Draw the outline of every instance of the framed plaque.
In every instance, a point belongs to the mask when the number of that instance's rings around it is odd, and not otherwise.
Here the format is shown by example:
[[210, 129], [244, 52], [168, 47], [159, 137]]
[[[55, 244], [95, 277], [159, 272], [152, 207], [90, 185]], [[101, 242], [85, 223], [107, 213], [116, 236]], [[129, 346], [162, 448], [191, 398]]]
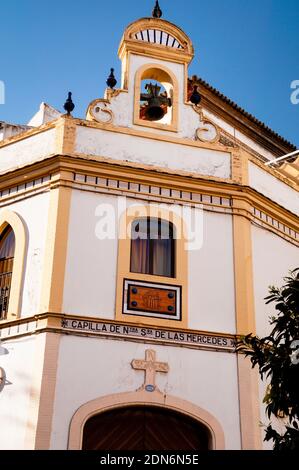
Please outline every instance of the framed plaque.
[[173, 320], [181, 320], [181, 287], [177, 286], [139, 281], [124, 279], [123, 306], [123, 313], [125, 314], [143, 316]]

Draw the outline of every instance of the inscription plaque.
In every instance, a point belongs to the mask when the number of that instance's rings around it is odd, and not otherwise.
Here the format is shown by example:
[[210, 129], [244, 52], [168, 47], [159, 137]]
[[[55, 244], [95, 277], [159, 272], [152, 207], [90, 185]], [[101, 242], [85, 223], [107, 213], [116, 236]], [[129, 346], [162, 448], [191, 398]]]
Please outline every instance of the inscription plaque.
[[177, 320], [181, 320], [181, 286], [176, 286], [150, 283], [132, 280], [124, 280], [123, 307], [123, 314], [138, 315], [159, 318]]

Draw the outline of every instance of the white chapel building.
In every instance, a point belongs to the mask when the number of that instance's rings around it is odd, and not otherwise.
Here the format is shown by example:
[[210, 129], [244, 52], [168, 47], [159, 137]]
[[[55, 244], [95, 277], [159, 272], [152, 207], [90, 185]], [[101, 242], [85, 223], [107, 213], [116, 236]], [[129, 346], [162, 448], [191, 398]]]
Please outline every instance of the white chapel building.
[[235, 353], [234, 345], [237, 335], [252, 333], [264, 336], [268, 332], [271, 309], [264, 301], [269, 285], [282, 285], [284, 276], [299, 265], [299, 156], [272, 164], [276, 158], [295, 152], [297, 148], [197, 76], [189, 77], [188, 67], [194, 55], [191, 39], [177, 26], [162, 18], [157, 4], [153, 16], [136, 20], [125, 29], [118, 52], [123, 71], [117, 87], [112, 70], [104, 98], [97, 98], [89, 104], [84, 118], [73, 117], [71, 95], [65, 106], [67, 113], [63, 114], [45, 103], [27, 125], [0, 124], [0, 449], [195, 450], [218, 449], [264, 449], [262, 422], [267, 422], [262, 403], [265, 387], [248, 359]]

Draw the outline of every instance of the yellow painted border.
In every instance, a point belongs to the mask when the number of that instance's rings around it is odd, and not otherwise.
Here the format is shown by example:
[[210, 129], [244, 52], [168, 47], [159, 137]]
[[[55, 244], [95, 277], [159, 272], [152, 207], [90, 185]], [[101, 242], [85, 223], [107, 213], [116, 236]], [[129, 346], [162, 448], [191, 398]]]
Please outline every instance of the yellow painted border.
[[[40, 304], [40, 312], [50, 312], [61, 313], [63, 304], [64, 281], [67, 252], [68, 234], [71, 197], [72, 188], [53, 184], [55, 178], [52, 178], [51, 183], [52, 185], [50, 195], [50, 200], [48, 218], [48, 224], [46, 240], [46, 246], [44, 262], [44, 268], [42, 282], [42, 288]], [[62, 171], [55, 177], [58, 179], [63, 178], [67, 180], [71, 180], [71, 175], [67, 172]]]
[[5, 229], [7, 225], [10, 225], [14, 232], [15, 236], [15, 249], [13, 269], [10, 294], [7, 318], [1, 321], [2, 322], [15, 319], [19, 317], [21, 313], [21, 301], [24, 275], [25, 257], [27, 245], [27, 239], [25, 225], [20, 216], [15, 212], [8, 210], [2, 210], [0, 213], [0, 233]]
[[[24, 317], [17, 320], [10, 320], [9, 322], [0, 325], [1, 337], [4, 341], [13, 338], [30, 336], [44, 332], [50, 332], [59, 333], [65, 335], [82, 336], [80, 335], [94, 337], [94, 333], [90, 333], [85, 330], [69, 330], [62, 327], [62, 320], [71, 320], [106, 323], [127, 326], [126, 322], [113, 319], [114, 320], [96, 316], [85, 316], [80, 315], [66, 314], [44, 313], [28, 317]], [[185, 333], [197, 335], [203, 335], [228, 338], [234, 341], [236, 340], [236, 335], [228, 332], [211, 331], [177, 327], [174, 324], [170, 329], [175, 332], [180, 333]], [[159, 341], [155, 339], [153, 344], [165, 344], [179, 347], [183, 346], [178, 343], [167, 343], [162, 339]], [[163, 331], [168, 331], [169, 328], [164, 326], [158, 327]], [[183, 347], [194, 349], [191, 343]], [[12, 329], [11, 326], [17, 326], [18, 328]], [[213, 350], [210, 346], [207, 350], [209, 351]], [[204, 346], [199, 348], [204, 350]], [[150, 338], [146, 339], [151, 342]], [[199, 349], [196, 345], [195, 349]], [[228, 352], [232, 353], [235, 351], [230, 351]], [[115, 340], [116, 336], [113, 337]]]
[[[133, 120], [134, 124], [146, 127], [155, 128], [163, 130], [177, 132], [178, 130], [178, 122], [179, 100], [179, 87], [177, 78], [171, 70], [166, 66], [155, 63], [149, 63], [140, 67], [136, 72], [134, 86], [134, 113]], [[151, 70], [156, 74], [155, 79], [161, 83], [165, 82], [165, 74], [169, 76], [171, 84], [173, 88], [172, 117], [171, 124], [163, 124], [153, 121], [148, 121], [140, 119], [140, 104], [141, 82], [146, 73]]]
[[[116, 298], [116, 320], [147, 325], [164, 326], [172, 328], [187, 328], [188, 322], [188, 254], [185, 248], [186, 238], [186, 227], [182, 218], [174, 212], [153, 204], [134, 205], [127, 209], [122, 215], [120, 221], [120, 234], [118, 248], [118, 268]], [[177, 231], [175, 259], [176, 261], [175, 274], [175, 278], [148, 275], [130, 272], [131, 234], [131, 226], [134, 219], [139, 216], [144, 217], [150, 216], [163, 219], [172, 222]], [[128, 279], [156, 283], [172, 285], [178, 285], [182, 287], [182, 305], [181, 320], [176, 321], [163, 319], [122, 314], [123, 292], [123, 285], [124, 279]]]
[[[130, 53], [141, 53], [153, 57], [161, 58], [180, 63], [188, 63], [192, 60], [194, 53], [192, 42], [188, 36], [177, 26], [163, 19], [149, 18], [142, 18], [130, 24], [126, 29], [120, 43], [118, 51], [118, 57], [122, 60]], [[166, 46], [138, 40], [134, 38], [134, 34], [143, 29], [158, 29], [170, 34], [178, 40], [182, 45], [184, 49], [177, 49]]]
[[213, 450], [225, 450], [225, 440], [223, 428], [217, 419], [209, 412], [190, 402], [177, 397], [157, 392], [151, 393], [143, 391], [137, 391], [135, 392], [130, 392], [110, 395], [98, 398], [87, 403], [80, 407], [73, 416], [71, 421], [69, 435], [68, 450], [82, 450], [82, 445], [84, 425], [88, 419], [97, 414], [114, 409], [130, 406], [154, 406], [171, 410], [188, 416], [206, 426], [210, 432], [212, 442], [211, 446]]
[[33, 375], [31, 385], [27, 425], [25, 437], [25, 449], [30, 450], [48, 450], [50, 446], [54, 405], [58, 363], [60, 340], [62, 335], [50, 332], [35, 336], [35, 350], [33, 371]]
[[[238, 179], [244, 183], [237, 184], [233, 181], [214, 177], [157, 167], [131, 162], [125, 162], [91, 155], [75, 154], [71, 156], [55, 156], [41, 162], [37, 162], [30, 166], [30, 172], [28, 167], [17, 169], [9, 179], [7, 175], [0, 176], [0, 190], [6, 190], [24, 184], [24, 181], [31, 181], [35, 178], [39, 178], [59, 172], [68, 173], [67, 179], [63, 176], [57, 180], [57, 184], [65, 185], [69, 188], [78, 189], [78, 184], [82, 187], [96, 188], [88, 183], [79, 183], [73, 180], [73, 172], [81, 173], [86, 175], [126, 181], [133, 183], [155, 186], [171, 189], [216, 196], [235, 200], [233, 212], [239, 212], [238, 200], [248, 202], [248, 210], [243, 211], [243, 215], [252, 221], [254, 220], [253, 207], [265, 213], [287, 227], [298, 232], [299, 228], [299, 219], [296, 215], [250, 187], [241, 185], [246, 184], [247, 176], [243, 166], [239, 167], [239, 174]], [[1, 203], [6, 206], [10, 200], [23, 199], [34, 194], [35, 188], [30, 188], [16, 194], [12, 193], [2, 197]], [[106, 190], [116, 193], [122, 193], [126, 190], [111, 187]], [[266, 227], [284, 239], [283, 233], [270, 226]], [[163, 196], [163, 202], [178, 202], [176, 198], [167, 198]], [[52, 186], [52, 180], [42, 185], [45, 190]], [[241, 154], [233, 151], [233, 156], [239, 161]], [[186, 201], [180, 199], [179, 204], [184, 204]], [[128, 189], [127, 194], [134, 193]], [[147, 193], [144, 198], [150, 199]]]
[[[246, 169], [241, 170], [237, 167], [243, 166], [243, 162], [244, 154], [247, 153], [247, 159], [260, 167], [267, 173], [271, 174], [290, 187], [298, 191], [299, 185], [295, 183], [291, 177], [284, 174], [280, 168], [270, 168], [270, 166], [265, 166], [263, 157], [257, 157], [257, 152], [250, 148], [241, 141], [236, 140], [238, 146], [242, 148], [242, 155], [239, 155], [237, 150], [232, 152], [232, 148], [218, 143], [212, 143], [197, 141], [190, 139], [176, 137], [172, 134], [161, 135], [153, 132], [132, 128], [126, 128], [103, 123], [75, 118], [70, 118], [67, 125], [70, 130], [67, 134], [68, 139], [75, 138], [75, 131], [74, 127], [79, 126], [97, 129], [98, 128], [109, 132], [113, 132], [162, 141], [205, 149], [209, 149], [224, 152], [235, 153], [237, 157], [234, 163], [233, 174], [244, 172], [245, 177]], [[61, 126], [61, 119], [68, 119], [64, 116], [57, 120], [40, 127], [6, 139], [0, 143], [0, 148], [9, 145], [15, 144], [20, 141], [29, 138], [33, 135], [47, 131], [49, 129]], [[73, 148], [74, 140], [67, 145], [64, 145], [64, 151], [76, 157], [81, 155], [75, 153]], [[57, 152], [60, 146], [60, 152], [62, 151], [59, 142], [59, 132], [57, 132]], [[10, 174], [4, 174], [5, 179], [10, 179]], [[25, 165], [21, 170], [26, 171], [29, 165]], [[96, 157], [85, 154], [86, 158]], [[239, 176], [236, 181], [241, 184]], [[191, 176], [195, 177], [196, 173], [192, 173]], [[35, 165], [41, 164], [36, 162]], [[233, 136], [230, 137], [235, 140]]]
[[[233, 204], [237, 206], [237, 213], [233, 213], [233, 234], [234, 256], [235, 297], [236, 319], [237, 335], [242, 335], [251, 333], [255, 334], [255, 318], [254, 297], [253, 276], [252, 253], [251, 224], [250, 220], [245, 216], [246, 212], [250, 211], [250, 206], [247, 202], [240, 200], [233, 200]], [[243, 450], [257, 450], [262, 449], [260, 422], [258, 376], [257, 370], [252, 370], [249, 358], [238, 355], [237, 360], [238, 379], [241, 440]]]

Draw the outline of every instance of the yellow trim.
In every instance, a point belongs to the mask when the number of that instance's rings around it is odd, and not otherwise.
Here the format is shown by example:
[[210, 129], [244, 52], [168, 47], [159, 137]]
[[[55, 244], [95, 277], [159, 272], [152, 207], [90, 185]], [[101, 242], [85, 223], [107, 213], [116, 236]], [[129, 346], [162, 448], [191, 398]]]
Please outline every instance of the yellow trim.
[[[70, 330], [62, 328], [61, 321], [64, 320], [72, 320], [92, 322], [100, 322], [118, 325], [127, 325], [127, 321], [106, 318], [95, 316], [85, 316], [73, 314], [49, 313], [48, 312], [29, 317], [25, 317], [14, 320], [10, 320], [5, 323], [0, 324], [1, 338], [4, 340], [22, 336], [30, 336], [35, 334], [39, 334], [43, 332], [50, 332], [76, 336], [80, 335], [89, 336], [87, 335], [94, 336], [94, 333], [86, 330]], [[167, 331], [170, 329], [173, 331], [197, 335], [203, 335], [225, 337], [236, 341], [236, 335], [228, 332], [211, 331], [186, 328], [177, 325], [177, 322], [171, 322], [171, 329], [168, 325], [164, 326], [159, 325], [159, 329]], [[184, 343], [184, 347], [193, 347], [192, 343], [188, 344]], [[178, 343], [171, 343], [172, 345], [177, 344], [178, 348], [182, 345]], [[155, 339], [153, 343], [158, 344], [160, 341]], [[137, 327], [138, 323], [138, 320], [134, 322]], [[162, 338], [160, 342], [166, 344]], [[10, 328], [13, 326], [17, 326], [19, 328]], [[194, 343], [194, 344], [197, 349], [197, 343]], [[150, 342], [150, 338], [146, 339]]]
[[55, 392], [58, 368], [59, 350], [61, 336], [57, 334], [47, 333], [46, 336], [45, 342], [43, 366], [40, 387], [39, 398], [40, 396], [36, 428], [35, 443], [35, 450], [46, 450], [50, 449], [50, 442], [52, 434], [52, 425], [54, 410], [55, 396]]
[[27, 241], [25, 225], [23, 221], [19, 215], [9, 210], [2, 210], [0, 213], [0, 234], [4, 230], [7, 225], [10, 225], [14, 232], [15, 238], [15, 249], [13, 269], [9, 302], [7, 318], [2, 322], [18, 318], [21, 313], [21, 303], [24, 275], [25, 257], [27, 245]]
[[[252, 254], [251, 224], [245, 215], [250, 211], [250, 207], [247, 202], [240, 200], [234, 200], [232, 205], [237, 206], [237, 211], [233, 216], [234, 269], [235, 285], [235, 299], [237, 335], [241, 335], [251, 333], [255, 334], [255, 317], [254, 298], [253, 277]], [[240, 420], [242, 449], [248, 450], [253, 449], [257, 450], [262, 448], [261, 439], [261, 432], [259, 424], [260, 415], [259, 408], [259, 398], [258, 379], [256, 371], [252, 371], [250, 360], [238, 355], [237, 359], [238, 375]]]
[[[192, 43], [189, 37], [179, 28], [175, 25], [163, 19], [149, 18], [142, 18], [130, 24], [126, 29], [120, 43], [118, 51], [118, 56], [122, 61], [130, 53], [141, 53], [152, 57], [159, 58], [163, 57], [164, 60], [168, 60], [180, 63], [190, 63], [194, 55], [194, 51]], [[149, 42], [137, 40], [132, 36], [136, 33], [145, 29], [156, 29], [164, 31], [177, 39], [183, 47], [183, 49], [176, 49], [166, 46], [158, 44], [154, 44]]]
[[294, 161], [292, 163], [288, 162], [283, 163], [281, 167], [279, 169], [280, 172], [288, 178], [295, 182], [296, 185], [299, 186], [299, 157]]
[[[149, 63], [140, 67], [135, 74], [134, 91], [134, 115], [133, 122], [137, 125], [164, 130], [178, 132], [178, 120], [179, 98], [179, 87], [177, 79], [173, 72], [168, 68], [166, 66], [154, 63]], [[171, 111], [172, 115], [171, 120], [171, 124], [162, 124], [158, 122], [144, 120], [140, 119], [140, 103], [141, 85], [142, 79], [151, 79], [156, 80], [163, 84], [171, 84], [173, 93], [172, 100], [172, 107]]]
[[[295, 231], [299, 231], [299, 221], [298, 216], [248, 186], [242, 186], [229, 180], [192, 173], [130, 162], [125, 162], [107, 158], [81, 154], [74, 154], [70, 156], [54, 156], [41, 162], [37, 162], [29, 167], [14, 170], [14, 176], [8, 180], [7, 175], [0, 176], [0, 189], [4, 190], [24, 183], [24, 179], [31, 181], [31, 174], [36, 178], [62, 172], [67, 172], [69, 177], [64, 181], [62, 177], [57, 179], [57, 184], [62, 182], [70, 188], [75, 188], [79, 184], [88, 186], [88, 183], [80, 183], [73, 181], [73, 172], [112, 179], [132, 182], [147, 185], [163, 187], [171, 189], [197, 193], [202, 193], [228, 198], [246, 201], [251, 207], [250, 211], [246, 211], [246, 217], [252, 221], [253, 217], [252, 207], [255, 207]], [[19, 194], [2, 197], [3, 205]], [[50, 182], [44, 183], [44, 188], [52, 187], [54, 182], [53, 177]], [[33, 192], [29, 189], [20, 194], [20, 198], [28, 197], [27, 193]], [[114, 187], [111, 191], [123, 193], [123, 189]], [[178, 199], [169, 197], [170, 202]], [[233, 211], [237, 210], [236, 201]]]
[[234, 255], [235, 277], [237, 333], [240, 334], [246, 334], [250, 332], [255, 333], [255, 327], [254, 302], [253, 288], [252, 253], [251, 226], [250, 221], [243, 215], [250, 212], [250, 207], [247, 202], [240, 200], [233, 200], [233, 207], [237, 204], [238, 213], [234, 213], [233, 218], [234, 244]]
[[0, 150], [3, 146], [4, 147], [28, 138], [37, 134], [39, 134], [55, 128], [60, 118], [59, 118], [55, 120], [38, 127], [21, 133], [10, 137], [5, 139], [2, 141], [0, 141]]
[[[195, 130], [195, 138], [200, 141], [202, 142], [206, 142], [213, 143], [218, 142], [220, 138], [220, 129], [218, 125], [209, 118], [205, 116], [204, 111], [201, 106], [197, 105], [192, 105], [192, 107], [193, 111], [197, 113], [199, 116], [199, 120], [203, 125], [208, 124], [215, 128], [216, 134], [216, 136], [212, 139], [207, 139], [200, 136], [200, 133], [206, 129], [204, 127], [200, 127]], [[190, 103], [186, 103], [184, 104], [190, 105]]]
[[246, 152], [241, 148], [234, 148], [231, 153], [232, 157], [231, 164], [232, 172], [231, 177], [233, 181], [244, 186], [248, 186], [249, 182], [248, 171], [249, 160], [249, 156], [247, 152]]
[[[76, 125], [97, 129], [101, 129], [110, 132], [114, 132], [120, 134], [124, 134], [136, 137], [139, 137], [153, 140], [194, 147], [205, 149], [209, 149], [227, 153], [231, 153], [232, 149], [231, 147], [225, 146], [217, 142], [213, 143], [198, 141], [186, 138], [177, 137], [172, 134], [159, 134], [146, 130], [142, 130], [134, 128], [128, 128], [101, 123], [98, 121], [80, 121]], [[145, 121], [141, 120], [143, 126]], [[170, 129], [163, 129], [167, 131]]]
[[56, 150], [57, 154], [69, 154], [73, 153], [75, 149], [76, 137], [76, 125], [75, 121], [72, 116], [64, 115], [58, 119], [56, 126]]
[[[232, 148], [218, 143], [212, 143], [196, 141], [190, 139], [175, 137], [170, 134], [163, 135], [142, 130], [122, 127], [74, 118], [70, 118], [71, 122], [71, 126], [80, 126], [92, 128], [97, 128], [108, 131], [140, 137], [189, 146], [205, 149], [209, 149], [224, 152], [232, 153]], [[238, 140], [238, 144], [248, 155], [248, 160], [259, 166], [267, 173], [271, 174], [284, 183], [295, 190], [299, 191], [299, 186], [291, 177], [287, 177], [280, 169], [276, 169], [265, 166], [263, 156], [257, 157], [255, 151], [240, 141]], [[31, 136], [48, 130], [57, 126], [60, 120], [69, 119], [65, 115], [57, 120], [53, 121], [35, 129], [23, 133], [6, 139], [0, 143], [0, 148], [16, 143]], [[70, 147], [65, 146], [67, 153], [77, 157], [82, 155], [70, 151]], [[243, 162], [238, 157], [235, 161], [235, 165], [239, 165]], [[24, 172], [25, 174], [29, 165], [24, 165]], [[5, 179], [10, 178], [9, 173], [6, 173]], [[51, 155], [45, 159], [46, 160], [53, 157]], [[91, 156], [85, 155], [86, 157], [91, 158]], [[73, 137], [75, 141], [75, 131]], [[232, 135], [232, 140], [236, 140]], [[239, 179], [235, 182], [240, 183]], [[41, 162], [36, 162], [35, 165]], [[233, 173], [236, 171], [233, 168]]]
[[40, 312], [46, 312], [50, 311], [57, 312], [62, 312], [64, 284], [65, 268], [67, 252], [68, 233], [71, 196], [71, 188], [60, 186], [55, 186], [53, 183], [61, 178], [68, 180], [72, 178], [70, 174], [62, 171], [51, 180], [52, 185], [51, 189], [46, 244], [42, 285], [42, 290], [40, 306]]
[[[86, 120], [91, 121], [99, 122], [103, 124], [112, 124], [114, 117], [113, 111], [109, 108], [110, 102], [111, 104], [111, 99], [113, 96], [117, 96], [117, 94], [113, 95], [112, 92], [117, 90], [110, 90], [112, 91], [108, 94], [112, 97], [110, 98], [104, 99], [96, 99], [91, 102], [88, 107], [86, 113]], [[94, 109], [97, 104], [98, 106], [102, 112], [103, 113], [107, 115], [107, 120], [101, 119], [97, 116], [94, 113]], [[123, 92], [125, 91], [124, 90], [118, 90], [116, 91]]]
[[207, 411], [193, 403], [171, 395], [161, 393], [157, 391], [151, 393], [140, 391], [122, 393], [109, 395], [97, 398], [81, 406], [74, 414], [71, 421], [70, 426], [68, 448], [70, 450], [82, 450], [82, 445], [84, 425], [88, 419], [97, 414], [114, 409], [121, 408], [128, 406], [136, 406], [140, 405], [144, 406], [164, 408], [186, 415], [202, 424], [208, 428], [212, 441], [211, 446], [213, 450], [225, 450], [225, 436], [221, 425], [215, 417]]
[[[118, 268], [116, 298], [116, 320], [147, 325], [164, 326], [172, 328], [187, 328], [188, 322], [188, 254], [185, 248], [186, 238], [186, 228], [185, 223], [179, 215], [169, 210], [163, 209], [152, 204], [136, 206], [132, 206], [123, 213], [120, 220], [120, 235], [118, 249]], [[177, 231], [175, 259], [176, 260], [175, 277], [171, 278], [134, 273], [130, 272], [131, 234], [131, 226], [134, 219], [141, 216], [144, 217], [148, 216], [160, 218], [172, 222]], [[176, 321], [163, 319], [128, 315], [122, 313], [123, 297], [123, 285], [124, 279], [128, 279], [173, 285], [178, 285], [182, 287], [181, 320]]]
[[[295, 231], [299, 232], [299, 220], [297, 216], [251, 188], [234, 184], [233, 182], [214, 177], [213, 178], [186, 172], [171, 170], [166, 168], [152, 167], [132, 162], [126, 162], [92, 156], [87, 156], [78, 154], [76, 159], [72, 156], [56, 156], [30, 166], [31, 173], [27, 172], [29, 167], [16, 170], [8, 185], [6, 175], [0, 178], [0, 189], [7, 189], [24, 183], [24, 175], [28, 181], [31, 181], [30, 174], [37, 178], [62, 171], [70, 173], [76, 172], [93, 176], [136, 183], [189, 192], [196, 194], [200, 193], [213, 196], [236, 199], [233, 212], [237, 211], [237, 200], [247, 201], [251, 208], [250, 212], [246, 211], [244, 214], [249, 220], [254, 221], [253, 207], [265, 213], [282, 224]], [[8, 204], [10, 200], [21, 200], [32, 196], [37, 191], [33, 188], [0, 198], [2, 207]], [[95, 189], [95, 185], [70, 181], [71, 176], [67, 180], [59, 179], [59, 184], [63, 184], [70, 188], [78, 188], [78, 184], [91, 191], [104, 191], [99, 184]], [[152, 195], [153, 200], [167, 202], [175, 201], [183, 204], [192, 201], [173, 197], [159, 196]], [[263, 225], [279, 236], [288, 239], [288, 234], [263, 221]], [[121, 193], [135, 194], [134, 190], [124, 190], [120, 188], [110, 187], [105, 189], [115, 194]], [[54, 184], [48, 181], [39, 190], [45, 190]], [[232, 208], [228, 207], [225, 212], [231, 212]], [[144, 195], [148, 201], [149, 195], [148, 193]], [[143, 194], [141, 191], [138, 196], [142, 198]]]
[[35, 351], [33, 369], [33, 375], [31, 385], [27, 426], [25, 437], [25, 450], [46, 450], [50, 449], [50, 442], [52, 430], [52, 424], [55, 396], [55, 390], [57, 373], [59, 349], [61, 335], [53, 333], [44, 333], [36, 336], [35, 341]]
[[[262, 170], [270, 174], [287, 185], [298, 191], [299, 191], [299, 180], [295, 181], [290, 177], [292, 176], [286, 176], [284, 172], [280, 170], [282, 169], [283, 171], [283, 166], [276, 169], [268, 165], [266, 166], [264, 162], [263, 162], [257, 157], [253, 155], [249, 155], [249, 161], [260, 167]], [[292, 165], [291, 163], [290, 166]]]

